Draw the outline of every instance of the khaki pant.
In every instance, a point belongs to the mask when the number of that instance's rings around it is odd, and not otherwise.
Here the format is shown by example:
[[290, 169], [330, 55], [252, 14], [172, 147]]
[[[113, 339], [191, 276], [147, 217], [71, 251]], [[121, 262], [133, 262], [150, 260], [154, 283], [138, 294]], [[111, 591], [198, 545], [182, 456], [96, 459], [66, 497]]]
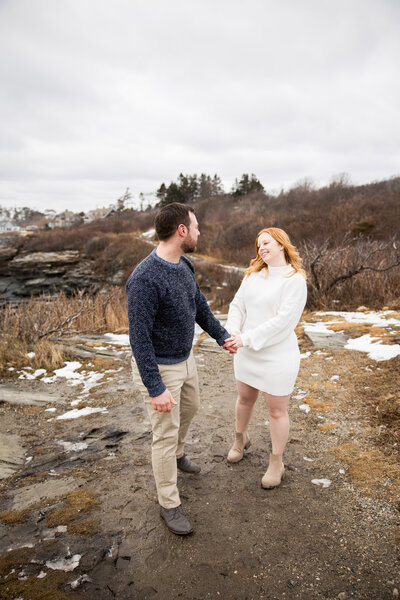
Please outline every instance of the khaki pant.
[[139, 389], [144, 399], [151, 423], [153, 436], [152, 445], [152, 463], [159, 503], [165, 508], [172, 508], [181, 505], [177, 484], [177, 461], [184, 453], [184, 444], [191, 421], [198, 410], [200, 401], [197, 368], [192, 350], [189, 358], [184, 362], [168, 365], [162, 364], [158, 365], [162, 380], [178, 404], [173, 405], [170, 412], [159, 412], [153, 409], [147, 390], [141, 380], [135, 361], [132, 357], [132, 366], [133, 380]]

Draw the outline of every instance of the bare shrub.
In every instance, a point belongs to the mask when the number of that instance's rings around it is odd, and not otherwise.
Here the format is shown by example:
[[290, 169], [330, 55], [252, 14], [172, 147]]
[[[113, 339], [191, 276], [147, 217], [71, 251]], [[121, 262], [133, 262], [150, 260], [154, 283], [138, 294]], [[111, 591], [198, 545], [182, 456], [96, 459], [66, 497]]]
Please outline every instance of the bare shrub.
[[362, 240], [358, 241], [346, 240], [341, 247], [329, 248], [329, 243], [304, 245], [301, 249], [301, 253], [308, 276], [308, 299], [307, 306], [311, 309], [326, 308], [334, 306], [338, 308], [347, 309], [355, 308], [360, 305], [366, 305], [371, 308], [379, 308], [386, 304], [392, 304], [394, 308], [399, 303], [400, 277], [400, 255], [394, 240], [386, 243], [369, 240]]
[[[20, 368], [28, 364], [33, 368], [45, 368], [50, 371], [63, 365], [64, 359], [63, 354], [51, 343], [54, 336], [66, 335], [79, 332], [98, 333], [109, 331], [128, 331], [127, 303], [125, 290], [117, 287], [113, 287], [94, 295], [77, 292], [69, 298], [63, 293], [52, 299], [45, 297], [33, 298], [17, 307], [5, 306], [0, 316], [0, 375], [5, 376], [12, 376], [13, 372], [9, 367]], [[35, 352], [34, 358], [28, 360], [27, 352]]]
[[107, 243], [101, 251], [99, 251], [95, 260], [95, 270], [104, 276], [111, 276], [118, 272], [123, 272], [123, 279], [126, 280], [135, 266], [151, 252], [154, 246], [152, 244], [141, 239], [132, 234], [126, 234], [114, 235], [107, 236]]
[[211, 304], [213, 309], [227, 309], [239, 286], [243, 277], [243, 272], [231, 269], [223, 265], [201, 261], [195, 261], [196, 273], [196, 278], [200, 287], [207, 297]]
[[41, 231], [30, 237], [24, 241], [23, 252], [40, 252], [73, 250], [83, 250], [91, 239], [96, 237], [101, 238], [110, 234], [115, 234], [145, 231], [153, 226], [154, 218], [154, 211], [125, 211], [120, 213], [116, 213], [107, 218], [82, 225], [55, 229], [50, 231]]

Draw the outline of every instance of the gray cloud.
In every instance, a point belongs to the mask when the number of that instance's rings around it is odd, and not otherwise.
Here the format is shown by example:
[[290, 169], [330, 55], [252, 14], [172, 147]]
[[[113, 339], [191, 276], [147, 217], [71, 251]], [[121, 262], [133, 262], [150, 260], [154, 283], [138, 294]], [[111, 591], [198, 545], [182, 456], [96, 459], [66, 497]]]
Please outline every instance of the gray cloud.
[[398, 0], [338, 0], [334, 3], [324, 0], [289, 0], [279, 3], [269, 0], [202, 0], [146, 0], [91, 0], [56, 3], [51, 0], [1, 0], [0, 5], [0, 107], [2, 119], [0, 142], [0, 204], [85, 210], [114, 201], [128, 185], [135, 194], [154, 191], [162, 181], [174, 180], [180, 172], [218, 172], [228, 189], [243, 172], [255, 172], [267, 189], [279, 189], [307, 176], [319, 183], [328, 182], [334, 173], [348, 172], [354, 182], [367, 182], [399, 173], [399, 46], [397, 26], [400, 14]]

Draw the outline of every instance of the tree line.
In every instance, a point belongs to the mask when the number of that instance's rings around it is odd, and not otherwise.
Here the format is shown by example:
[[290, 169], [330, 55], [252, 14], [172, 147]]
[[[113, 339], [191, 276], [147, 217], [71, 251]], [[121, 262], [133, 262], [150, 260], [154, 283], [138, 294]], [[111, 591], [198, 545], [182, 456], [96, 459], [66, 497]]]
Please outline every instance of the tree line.
[[[155, 194], [159, 200], [158, 207], [164, 206], [173, 202], [188, 203], [198, 199], [204, 199], [226, 194], [220, 177], [216, 174], [211, 176], [203, 172], [199, 177], [197, 174], [187, 175], [181, 173], [178, 177], [177, 181], [173, 181], [167, 186], [163, 182]], [[242, 196], [255, 191], [264, 191], [264, 187], [255, 175], [245, 173], [239, 180], [236, 178], [231, 190], [230, 195], [235, 197]]]

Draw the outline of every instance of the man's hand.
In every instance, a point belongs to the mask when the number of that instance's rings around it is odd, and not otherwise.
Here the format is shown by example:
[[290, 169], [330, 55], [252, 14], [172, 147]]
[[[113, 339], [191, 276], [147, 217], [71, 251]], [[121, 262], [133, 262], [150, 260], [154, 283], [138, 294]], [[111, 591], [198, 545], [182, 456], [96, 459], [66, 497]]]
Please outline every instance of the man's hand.
[[167, 388], [162, 394], [156, 397], [151, 397], [153, 409], [159, 412], [170, 412], [173, 405], [177, 405], [177, 402], [173, 398], [171, 394]]

